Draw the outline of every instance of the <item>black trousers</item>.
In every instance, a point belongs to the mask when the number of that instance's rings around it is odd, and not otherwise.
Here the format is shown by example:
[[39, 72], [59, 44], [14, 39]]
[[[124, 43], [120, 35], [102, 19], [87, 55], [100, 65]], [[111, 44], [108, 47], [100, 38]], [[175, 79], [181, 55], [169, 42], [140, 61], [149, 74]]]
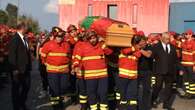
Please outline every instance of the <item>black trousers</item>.
[[185, 66], [184, 65], [184, 69], [183, 67], [185, 73], [184, 74], [183, 76], [184, 86], [186, 93], [191, 94], [189, 95], [194, 95], [195, 97], [195, 73], [193, 71], [193, 67], [187, 66], [189, 67]]
[[27, 99], [27, 97], [30, 87], [31, 83], [31, 79], [30, 72], [26, 72], [24, 73], [20, 73], [16, 75], [11, 74], [13, 75], [11, 75], [12, 86], [11, 90], [12, 88], [12, 96], [13, 110], [20, 110], [22, 108], [23, 110], [26, 106], [25, 103]]
[[161, 90], [162, 90], [163, 84], [164, 83], [165, 83], [165, 87], [163, 93], [163, 107], [164, 107], [168, 108], [172, 106], [172, 102], [173, 88], [172, 88], [174, 80], [175, 79], [173, 75], [161, 75], [157, 74], [159, 75], [155, 75], [156, 78], [156, 82], [153, 87], [152, 98], [152, 103], [156, 101], [158, 97]]
[[47, 76], [49, 75], [47, 75], [46, 66], [45, 65], [40, 62], [42, 61], [39, 61], [39, 69], [42, 83], [42, 89], [46, 91], [47, 91], [49, 84], [48, 85], [48, 80]]
[[48, 73], [48, 78], [50, 89], [50, 93], [52, 97], [58, 97], [66, 95], [67, 93], [68, 88], [70, 84], [69, 81], [69, 74], [67, 73], [62, 74], [56, 73]]
[[[120, 87], [115, 83], [118, 83], [118, 79], [120, 78], [117, 79], [118, 76], [117, 77], [118, 73], [118, 68], [113, 68], [115, 67], [108, 66], [108, 76], [109, 74], [108, 79], [108, 102], [109, 110], [115, 110], [117, 106], [116, 97], [117, 92], [119, 95], [119, 89], [116, 87]], [[117, 82], [115, 81], [117, 80]]]
[[81, 105], [82, 110], [86, 110], [87, 108], [87, 99], [88, 97], [87, 96], [86, 83], [84, 78], [78, 78], [77, 80], [78, 88], [79, 102]]
[[86, 82], [86, 86], [88, 98], [88, 102], [90, 106], [90, 107], [92, 110], [96, 110], [98, 107], [98, 103], [100, 107], [100, 110], [106, 110], [104, 109], [108, 108], [107, 94], [108, 92], [108, 79], [106, 76], [105, 78], [95, 79], [87, 79]]
[[[138, 89], [137, 84], [137, 79], [130, 79], [124, 78], [120, 78], [120, 89], [121, 99], [120, 106], [121, 106], [119, 110], [137, 110], [137, 87]], [[123, 107], [126, 106], [125, 108]]]
[[151, 88], [152, 90], [151, 85], [151, 76], [152, 72], [150, 71], [139, 71], [138, 80], [138, 87], [142, 87], [143, 88], [138, 88], [138, 94], [139, 92], [138, 98], [139, 96], [138, 100], [139, 98], [139, 104], [138, 106], [139, 110], [150, 110], [151, 108]]

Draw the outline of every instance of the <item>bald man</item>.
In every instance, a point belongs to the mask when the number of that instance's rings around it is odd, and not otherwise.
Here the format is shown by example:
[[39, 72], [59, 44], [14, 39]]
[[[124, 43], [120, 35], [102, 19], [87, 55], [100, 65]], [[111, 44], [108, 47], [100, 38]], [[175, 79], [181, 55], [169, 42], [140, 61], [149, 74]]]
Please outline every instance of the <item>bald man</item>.
[[160, 42], [153, 46], [151, 57], [154, 58], [155, 62], [154, 67], [154, 75], [156, 78], [156, 82], [154, 85], [152, 95], [152, 101], [153, 107], [157, 107], [157, 102], [156, 102], [160, 92], [163, 86], [163, 82], [165, 85], [164, 92], [165, 94], [163, 102], [163, 108], [166, 110], [176, 110], [170, 106], [172, 106], [171, 100], [172, 92], [172, 88], [173, 82], [175, 79], [176, 72], [176, 68], [179, 64], [178, 61], [175, 47], [171, 44], [170, 43], [170, 36], [168, 32], [165, 32], [164, 34], [163, 32], [160, 41]]

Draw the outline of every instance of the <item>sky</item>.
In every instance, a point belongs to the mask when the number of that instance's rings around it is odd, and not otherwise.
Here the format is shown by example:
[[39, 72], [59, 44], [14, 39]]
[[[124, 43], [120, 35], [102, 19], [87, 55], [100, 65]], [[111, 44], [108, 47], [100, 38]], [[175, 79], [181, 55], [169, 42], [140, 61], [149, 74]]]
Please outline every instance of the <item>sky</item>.
[[[25, 14], [26, 15], [31, 16], [39, 21], [39, 22], [41, 29], [51, 30], [51, 27], [58, 25], [58, 0], [4, 0], [0, 0], [0, 9], [5, 9], [5, 8], [8, 3], [12, 3], [18, 6], [18, 3], [19, 5], [19, 14], [21, 15]], [[190, 2], [194, 1], [195, 3], [195, 0], [170, 0], [170, 2]], [[17, 2], [19, 1], [19, 3]]]
[[24, 14], [25, 15], [31, 16], [37, 20], [39, 21], [40, 26], [43, 31], [43, 29], [50, 30], [51, 28], [52, 27], [58, 25], [58, 13], [57, 15], [58, 10], [57, 6], [58, 0], [5, 0], [0, 0], [0, 9], [5, 9], [8, 3], [11, 3], [16, 5], [17, 7], [18, 5], [18, 1], [19, 1], [19, 14], [22, 15]]

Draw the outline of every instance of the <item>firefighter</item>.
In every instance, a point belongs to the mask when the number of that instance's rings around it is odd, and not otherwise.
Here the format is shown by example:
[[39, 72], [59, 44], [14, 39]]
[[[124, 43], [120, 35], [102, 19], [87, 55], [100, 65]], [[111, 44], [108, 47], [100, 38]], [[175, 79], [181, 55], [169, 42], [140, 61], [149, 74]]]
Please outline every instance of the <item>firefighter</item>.
[[[86, 41], [85, 36], [86, 38], [86, 32], [80, 32], [78, 36], [79, 39], [77, 43], [75, 44], [72, 57], [73, 64], [72, 65], [72, 72], [70, 72], [74, 75], [76, 75], [77, 81], [77, 92], [79, 100], [79, 102], [81, 106], [81, 110], [87, 110], [88, 106], [87, 101], [87, 97], [86, 84], [83, 73], [81, 73], [81, 74], [77, 72], [77, 74], [74, 69], [74, 65], [78, 65], [76, 64], [77, 62], [76, 55], [78, 55], [78, 52], [82, 51], [79, 49], [82, 49], [83, 43], [84, 45]], [[82, 63], [80, 63], [79, 68], [81, 68], [81, 72], [83, 72], [83, 67]]]
[[72, 45], [74, 46], [78, 40], [77, 35], [77, 30], [76, 26], [71, 24], [71, 25], [68, 26], [67, 30], [67, 34], [66, 38], [67, 36], [66, 41], [68, 42]]
[[1, 39], [0, 37], [1, 41], [0, 42], [1, 44], [0, 45], [0, 49], [2, 56], [1, 54], [2, 66], [2, 71], [1, 76], [5, 78], [6, 77], [9, 75], [7, 74], [9, 71], [8, 55], [8, 44], [10, 40], [10, 36], [8, 36], [8, 27], [4, 25], [1, 25], [0, 34]]
[[118, 70], [118, 59], [119, 59], [118, 57], [120, 53], [120, 48], [116, 47], [111, 47], [109, 48], [113, 50], [113, 53], [109, 55], [106, 56], [107, 65], [108, 69], [108, 86], [109, 84], [108, 89], [108, 98], [109, 110], [116, 110], [114, 109], [118, 108], [120, 100], [120, 95], [119, 86], [118, 81], [119, 83]]
[[39, 98], [42, 98], [46, 96], [48, 92], [47, 92], [48, 90], [48, 86], [49, 88], [48, 83], [47, 74], [46, 67], [44, 63], [45, 62], [42, 62], [40, 55], [41, 57], [41, 51], [44, 44], [46, 43], [47, 39], [45, 33], [41, 32], [39, 36], [39, 37], [36, 49], [36, 57], [39, 63], [39, 70], [41, 78], [42, 84], [42, 91], [41, 89]]
[[119, 57], [119, 74], [120, 80], [119, 78], [120, 90], [121, 98], [120, 105], [120, 109], [118, 110], [137, 110], [137, 80], [138, 74], [137, 67], [138, 59], [141, 55], [140, 47], [142, 47], [138, 44], [142, 41], [142, 37], [135, 35], [134, 36], [132, 39], [132, 43], [131, 41], [132, 46], [128, 48], [125, 48], [121, 50], [121, 53]]
[[[108, 77], [106, 64], [105, 59], [105, 55], [111, 54], [112, 52], [113, 51], [105, 47], [105, 45], [101, 44], [103, 43], [98, 42], [98, 38], [96, 32], [92, 30], [91, 32], [91, 30], [87, 32], [87, 41], [82, 44], [82, 45], [75, 56], [75, 60], [73, 64], [74, 64], [74, 68], [77, 74], [83, 74], [83, 76], [85, 80], [88, 98], [88, 102], [91, 110], [107, 110], [108, 108], [107, 102], [108, 82]], [[81, 69], [79, 66], [81, 63], [83, 66]]]
[[[70, 24], [67, 28], [67, 33], [65, 39], [65, 41], [69, 43], [71, 51], [70, 49], [71, 53], [71, 55], [72, 55], [75, 44], [78, 42], [77, 34], [78, 34], [77, 30], [78, 31], [75, 25]], [[70, 81], [71, 85], [70, 90], [70, 94], [72, 97], [72, 102], [75, 102], [76, 101], [76, 97], [75, 94], [76, 96], [75, 90], [76, 92], [76, 76], [71, 74], [70, 77]], [[71, 65], [69, 68], [71, 69]]]
[[69, 65], [70, 57], [69, 59], [70, 48], [69, 44], [67, 42], [63, 42], [64, 34], [66, 34], [62, 31], [61, 31], [56, 27], [55, 27], [51, 30], [55, 30], [57, 31], [53, 33], [54, 35], [54, 40], [51, 40], [44, 44], [44, 45], [41, 52], [42, 59], [44, 62], [45, 63], [48, 75], [48, 79], [50, 88], [51, 92], [50, 90], [51, 98], [50, 96], [51, 104], [53, 104], [54, 110], [62, 110], [63, 108], [62, 103], [65, 98], [65, 96], [69, 86]]
[[[181, 44], [182, 42], [180, 36], [179, 38], [179, 34], [178, 36], [175, 32], [169, 32], [170, 36], [170, 43], [174, 46], [175, 46], [177, 54], [177, 56], [180, 63], [182, 59], [182, 53]], [[177, 68], [176, 80], [174, 84], [173, 82], [173, 89], [178, 92], [180, 96], [184, 96], [185, 94], [185, 93], [182, 88], [183, 83], [183, 79], [182, 75], [179, 74], [179, 72], [182, 68], [183, 67], [179, 66]]]
[[194, 32], [190, 29], [185, 32], [186, 35], [185, 36], [186, 40], [184, 42], [183, 41], [181, 45], [182, 51], [182, 60], [181, 64], [183, 65], [183, 71], [180, 71], [180, 74], [183, 75], [184, 84], [186, 93], [186, 97], [191, 98], [192, 95], [195, 95], [195, 73], [194, 75], [195, 69], [195, 63], [194, 65], [195, 59], [195, 42], [193, 36], [192, 38], [193, 33]]
[[[139, 98], [139, 102], [137, 103], [139, 103], [138, 108], [139, 106], [139, 110], [150, 110], [151, 108], [151, 101], [150, 103], [151, 97], [151, 81], [153, 66], [153, 59], [151, 58], [149, 58], [143, 55], [141, 55], [141, 56], [138, 60], [138, 89], [139, 87], [138, 92], [139, 94], [137, 95], [141, 98]], [[143, 50], [150, 51], [152, 50], [152, 46], [151, 45], [146, 43], [146, 39], [145, 34], [139, 34], [143, 39], [142, 46], [141, 46]]]

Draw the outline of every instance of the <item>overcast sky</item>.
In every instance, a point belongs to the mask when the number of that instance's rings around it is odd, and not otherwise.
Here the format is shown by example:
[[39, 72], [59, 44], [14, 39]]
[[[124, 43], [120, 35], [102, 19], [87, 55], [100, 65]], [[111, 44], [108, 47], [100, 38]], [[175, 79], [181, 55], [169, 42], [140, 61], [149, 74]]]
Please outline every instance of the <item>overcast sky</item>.
[[18, 6], [18, 1], [19, 1], [19, 14], [21, 15], [25, 14], [26, 15], [32, 16], [34, 18], [38, 20], [41, 28], [44, 29], [50, 30], [52, 26], [58, 25], [58, 21], [57, 6], [57, 0], [5, 0], [0, 0], [0, 8], [4, 10], [8, 3], [12, 3]]
[[[4, 10], [7, 4], [8, 3], [12, 3], [16, 5], [18, 5], [18, 1], [19, 1], [19, 13], [21, 14], [25, 14], [34, 17], [36, 20], [37, 18], [42, 29], [45, 29], [50, 30], [51, 27], [57, 25], [58, 25], [58, 13], [57, 15], [58, 10], [57, 6], [58, 0], [4, 0], [0, 0], [0, 8]], [[195, 0], [170, 0], [170, 2], [190, 2], [195, 1]]]

